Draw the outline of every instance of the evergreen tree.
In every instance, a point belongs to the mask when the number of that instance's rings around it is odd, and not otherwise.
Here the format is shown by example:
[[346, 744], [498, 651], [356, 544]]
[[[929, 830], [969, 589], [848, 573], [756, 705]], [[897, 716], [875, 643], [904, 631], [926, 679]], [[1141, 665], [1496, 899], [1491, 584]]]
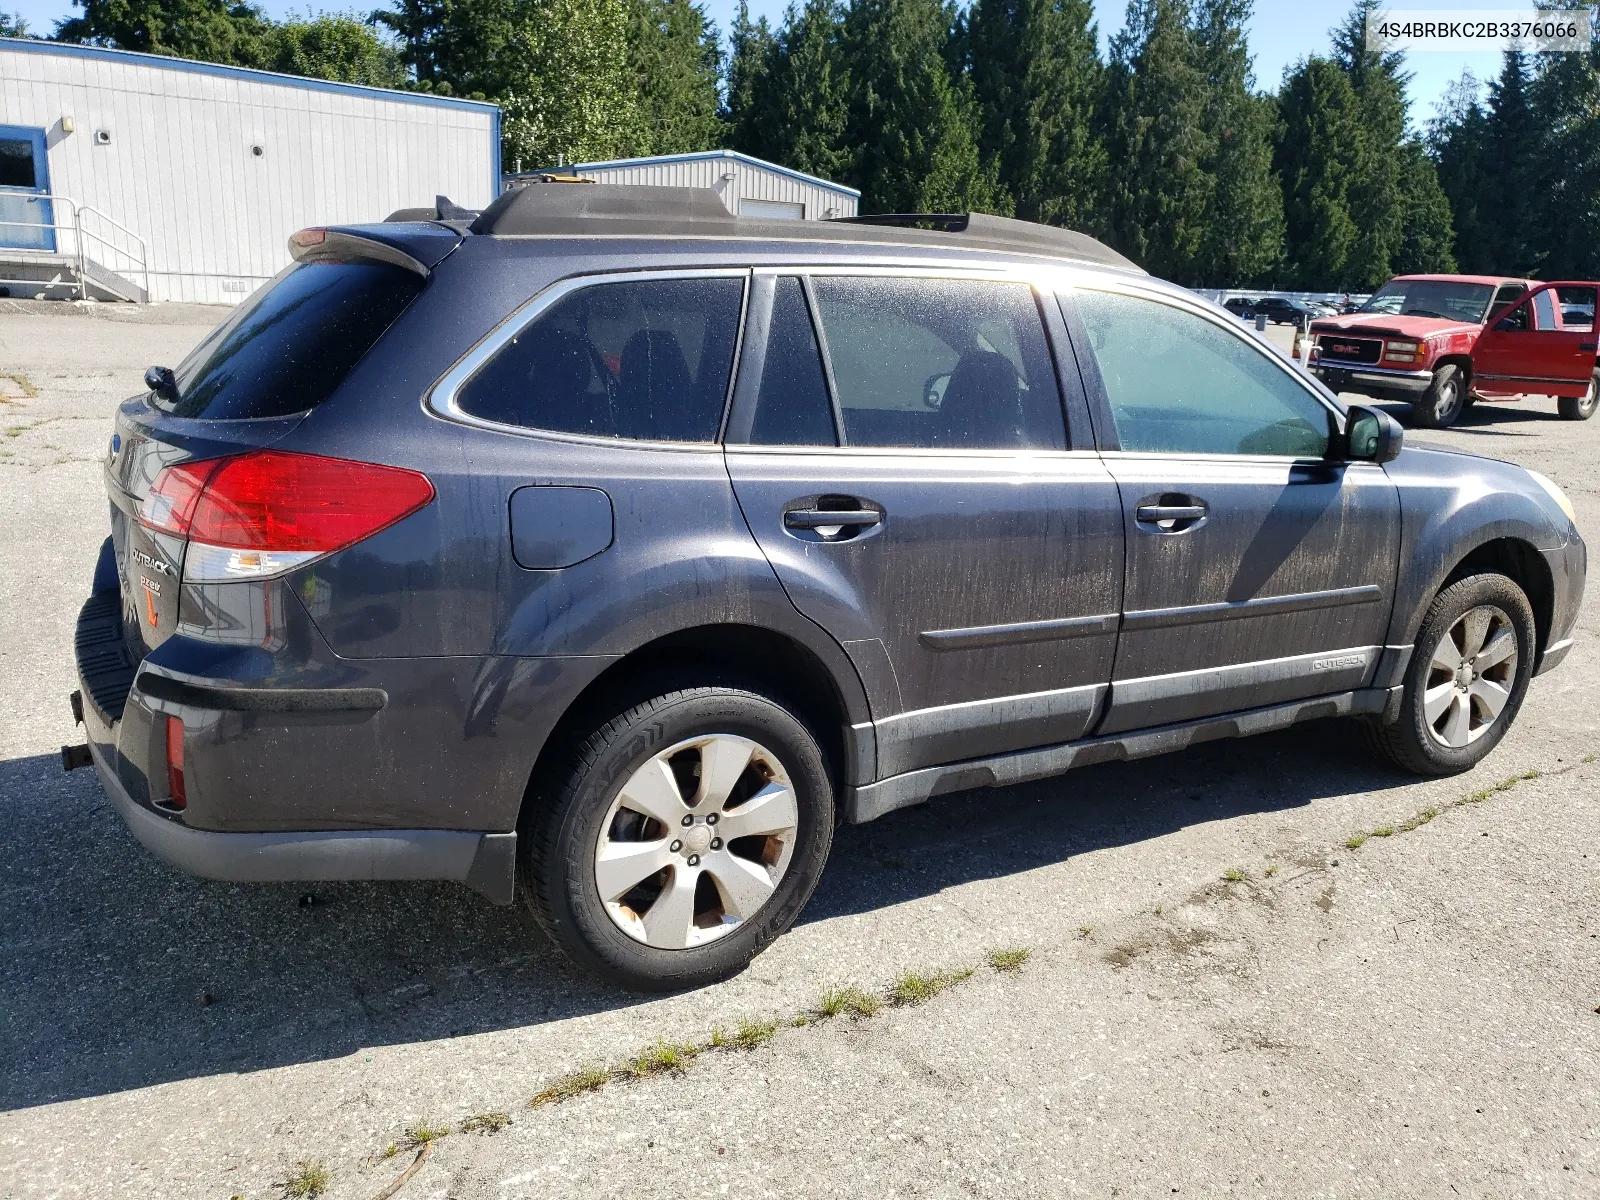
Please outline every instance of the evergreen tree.
[[1363, 135], [1361, 107], [1346, 73], [1330, 61], [1315, 57], [1302, 61], [1287, 73], [1278, 101], [1280, 124], [1274, 163], [1283, 183], [1286, 236], [1285, 271], [1289, 284], [1309, 289], [1352, 289], [1360, 286], [1350, 268], [1353, 249], [1366, 232], [1359, 229], [1351, 209], [1351, 180], [1356, 171]]
[[1352, 247], [1345, 271], [1347, 286], [1365, 290], [1381, 284], [1393, 274], [1391, 263], [1405, 237], [1406, 214], [1401, 191], [1401, 147], [1406, 135], [1406, 85], [1410, 77], [1403, 72], [1403, 54], [1368, 50], [1366, 43], [1366, 17], [1380, 8], [1380, 0], [1358, 0], [1344, 22], [1333, 31], [1333, 59], [1345, 71], [1360, 107], [1361, 136], [1356, 142], [1348, 191], [1351, 216], [1363, 234]]
[[1545, 199], [1543, 219], [1539, 222], [1545, 278], [1600, 279], [1600, 44], [1586, 52], [1542, 55], [1543, 65], [1534, 82], [1534, 107], [1545, 133], [1539, 176], [1529, 187]]
[[636, 81], [638, 110], [642, 116], [638, 139], [629, 152], [641, 155], [678, 153], [719, 147], [723, 136], [718, 88], [722, 65], [722, 54], [716, 26], [707, 19], [703, 8], [691, 0], [628, 0], [630, 17], [628, 62]]
[[247, 67], [259, 65], [263, 56], [262, 40], [269, 23], [257, 6], [238, 0], [99, 0], [74, 0], [74, 6], [82, 9], [82, 14], [57, 23], [55, 40], [96, 45]]
[[1526, 56], [1516, 51], [1506, 51], [1499, 77], [1490, 84], [1484, 149], [1484, 194], [1494, 218], [1480, 232], [1495, 273], [1529, 276], [1539, 273], [1544, 256], [1540, 245], [1544, 231], [1539, 228], [1545, 203], [1538, 184], [1545, 150], [1543, 124], [1533, 110], [1530, 75]]
[[1212, 203], [1213, 181], [1204, 166], [1216, 154], [1216, 139], [1205, 123], [1208, 92], [1189, 18], [1187, 0], [1130, 0], [1124, 29], [1114, 38], [1108, 90], [1109, 236], [1115, 246], [1152, 273], [1183, 283], [1196, 283], [1196, 266], [1206, 234], [1206, 219]]
[[980, 154], [997, 164], [999, 181], [1013, 196], [1018, 217], [1094, 231], [1101, 225], [1098, 201], [1106, 165], [1105, 149], [1095, 122], [1104, 72], [1098, 53], [1098, 37], [1089, 0], [976, 0], [966, 20], [962, 50], [981, 116]]
[[723, 115], [730, 148], [759, 157], [766, 157], [769, 141], [774, 137], [774, 120], [771, 112], [769, 79], [776, 50], [776, 40], [765, 18], [751, 22], [746, 0], [741, 0], [732, 26], [725, 82], [726, 101]]
[[1447, 89], [1434, 120], [1430, 122], [1427, 141], [1429, 152], [1435, 163], [1439, 184], [1450, 206], [1459, 268], [1468, 273], [1492, 273], [1496, 269], [1490, 254], [1489, 240], [1494, 236], [1492, 209], [1487, 196], [1486, 160], [1487, 118], [1480, 101], [1480, 85], [1469, 69]]
[[912, 212], [1010, 211], [1011, 206], [993, 165], [980, 162], [975, 105], [965, 83], [952, 78], [946, 55], [955, 15], [938, 0], [855, 0], [844, 19], [843, 39], [852, 89], [845, 141], [860, 152], [854, 182], [863, 191], [863, 206], [867, 211]]
[[1254, 81], [1245, 28], [1254, 0], [1203, 0], [1197, 14], [1195, 33], [1200, 63], [1207, 80], [1205, 124], [1215, 134], [1211, 153], [1201, 165], [1213, 181], [1195, 268], [1197, 279], [1219, 286], [1240, 285], [1268, 279], [1282, 258], [1285, 232], [1282, 187], [1272, 168], [1276, 104], [1253, 94]]
[[19, 38], [24, 38], [28, 36], [28, 25], [21, 15], [0, 11], [0, 37]]
[[1401, 144], [1398, 175], [1401, 207], [1404, 214], [1401, 240], [1391, 256], [1390, 271], [1395, 274], [1456, 272], [1458, 265], [1453, 249], [1455, 234], [1450, 203], [1440, 183], [1435, 165], [1420, 140], [1410, 139]]
[[845, 137], [851, 101], [850, 73], [842, 37], [843, 11], [837, 0], [809, 0], [803, 11], [790, 7], [770, 49], [761, 143], [765, 151], [761, 156], [798, 170], [833, 179], [850, 178], [855, 175], [857, 155]]

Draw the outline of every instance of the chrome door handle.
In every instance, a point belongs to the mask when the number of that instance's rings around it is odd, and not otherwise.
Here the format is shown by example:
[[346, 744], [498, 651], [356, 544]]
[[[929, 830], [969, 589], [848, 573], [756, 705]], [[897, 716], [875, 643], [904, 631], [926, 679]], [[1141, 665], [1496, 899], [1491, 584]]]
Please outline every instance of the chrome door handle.
[[783, 518], [786, 528], [811, 530], [834, 527], [869, 527], [881, 523], [883, 514], [875, 510], [867, 509], [839, 510], [801, 509], [785, 511]]
[[1137, 521], [1153, 523], [1168, 520], [1197, 520], [1206, 516], [1208, 511], [1207, 506], [1203, 505], [1149, 505], [1137, 507], [1135, 515]]

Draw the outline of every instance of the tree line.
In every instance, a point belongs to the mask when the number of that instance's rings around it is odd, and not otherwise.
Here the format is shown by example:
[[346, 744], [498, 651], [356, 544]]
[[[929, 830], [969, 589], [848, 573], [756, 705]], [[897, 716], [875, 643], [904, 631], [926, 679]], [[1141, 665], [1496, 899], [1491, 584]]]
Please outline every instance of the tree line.
[[1379, 0], [1359, 0], [1332, 33], [1331, 51], [1291, 65], [1274, 93], [1257, 90], [1246, 33], [1253, 0], [1129, 0], [1125, 24], [1102, 56], [1090, 0], [795, 0], [777, 26], [738, 11], [727, 46], [695, 0], [398, 0], [367, 18], [334, 14], [276, 23], [243, 0], [75, 0], [82, 13], [57, 27], [57, 38], [496, 101], [503, 107], [504, 160], [510, 169], [725, 146], [859, 188], [864, 212], [992, 212], [1069, 226], [1100, 236], [1156, 274], [1193, 286], [1369, 290], [1395, 273], [1452, 270], [1578, 278], [1600, 276], [1600, 54], [1510, 55], [1487, 91], [1464, 75], [1425, 127], [1409, 121], [1403, 56], [1367, 50], [1364, 21]]

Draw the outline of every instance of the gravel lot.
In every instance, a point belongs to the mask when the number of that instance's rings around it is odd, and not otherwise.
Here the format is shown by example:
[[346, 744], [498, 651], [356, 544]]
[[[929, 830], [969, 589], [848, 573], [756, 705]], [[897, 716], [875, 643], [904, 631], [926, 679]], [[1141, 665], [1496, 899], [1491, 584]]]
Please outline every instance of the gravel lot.
[[[1534, 687], [1513, 735], [1471, 776], [1422, 783], [1376, 765], [1337, 721], [1127, 765], [1103, 765], [1021, 788], [955, 795], [840, 834], [828, 873], [802, 923], [737, 980], [693, 994], [642, 1001], [577, 977], [527, 923], [453, 885], [395, 884], [318, 887], [228, 886], [175, 875], [131, 841], [88, 771], [62, 775], [57, 748], [77, 739], [68, 712], [72, 629], [106, 525], [98, 464], [114, 407], [151, 362], [174, 363], [222, 311], [169, 305], [141, 313], [0, 302], [0, 513], [8, 568], [0, 582], [0, 963], [0, 1196], [279, 1198], [301, 1160], [323, 1166], [335, 1200], [373, 1198], [414, 1159], [407, 1128], [451, 1129], [399, 1194], [403, 1199], [585, 1196], [1591, 1196], [1600, 1194], [1600, 767], [1595, 601], [1587, 603], [1571, 657]], [[1591, 534], [1600, 527], [1600, 423], [1559, 423], [1552, 402], [1476, 408], [1461, 428], [1421, 439], [1522, 461], [1562, 483]], [[540, 1107], [527, 1102], [568, 1071], [621, 1064], [657, 1043], [694, 1043], [766, 1019], [785, 1024], [759, 1049], [708, 1050], [686, 1065]], [[823, 989], [851, 982], [882, 996], [906, 970], [959, 971], [976, 970], [922, 1005], [888, 1005], [872, 1017], [815, 1016]], [[1014, 973], [984, 965], [998, 946], [1033, 951]], [[465, 1118], [507, 1113], [499, 1133], [459, 1132]], [[1388, 826], [1397, 831], [1349, 848], [1351, 835]]]

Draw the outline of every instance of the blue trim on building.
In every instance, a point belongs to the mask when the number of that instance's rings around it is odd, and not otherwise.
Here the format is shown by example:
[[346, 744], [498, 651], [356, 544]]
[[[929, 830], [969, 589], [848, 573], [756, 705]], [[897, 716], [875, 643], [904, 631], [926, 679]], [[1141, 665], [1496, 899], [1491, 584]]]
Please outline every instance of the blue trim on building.
[[694, 152], [630, 159], [602, 161], [543, 168], [510, 176], [508, 178], [543, 173], [594, 170], [720, 159], [733, 159], [754, 167], [771, 171], [805, 183], [859, 199], [860, 191], [822, 178], [813, 176], [739, 152], [722, 149], [712, 151]]
[[[122, 62], [153, 68], [182, 71], [361, 97], [427, 106], [493, 112], [496, 131], [495, 162], [499, 161], [499, 106], [487, 102], [317, 79], [145, 53], [28, 38], [24, 39], [0, 38], [0, 49]], [[498, 165], [492, 196], [499, 193]]]

